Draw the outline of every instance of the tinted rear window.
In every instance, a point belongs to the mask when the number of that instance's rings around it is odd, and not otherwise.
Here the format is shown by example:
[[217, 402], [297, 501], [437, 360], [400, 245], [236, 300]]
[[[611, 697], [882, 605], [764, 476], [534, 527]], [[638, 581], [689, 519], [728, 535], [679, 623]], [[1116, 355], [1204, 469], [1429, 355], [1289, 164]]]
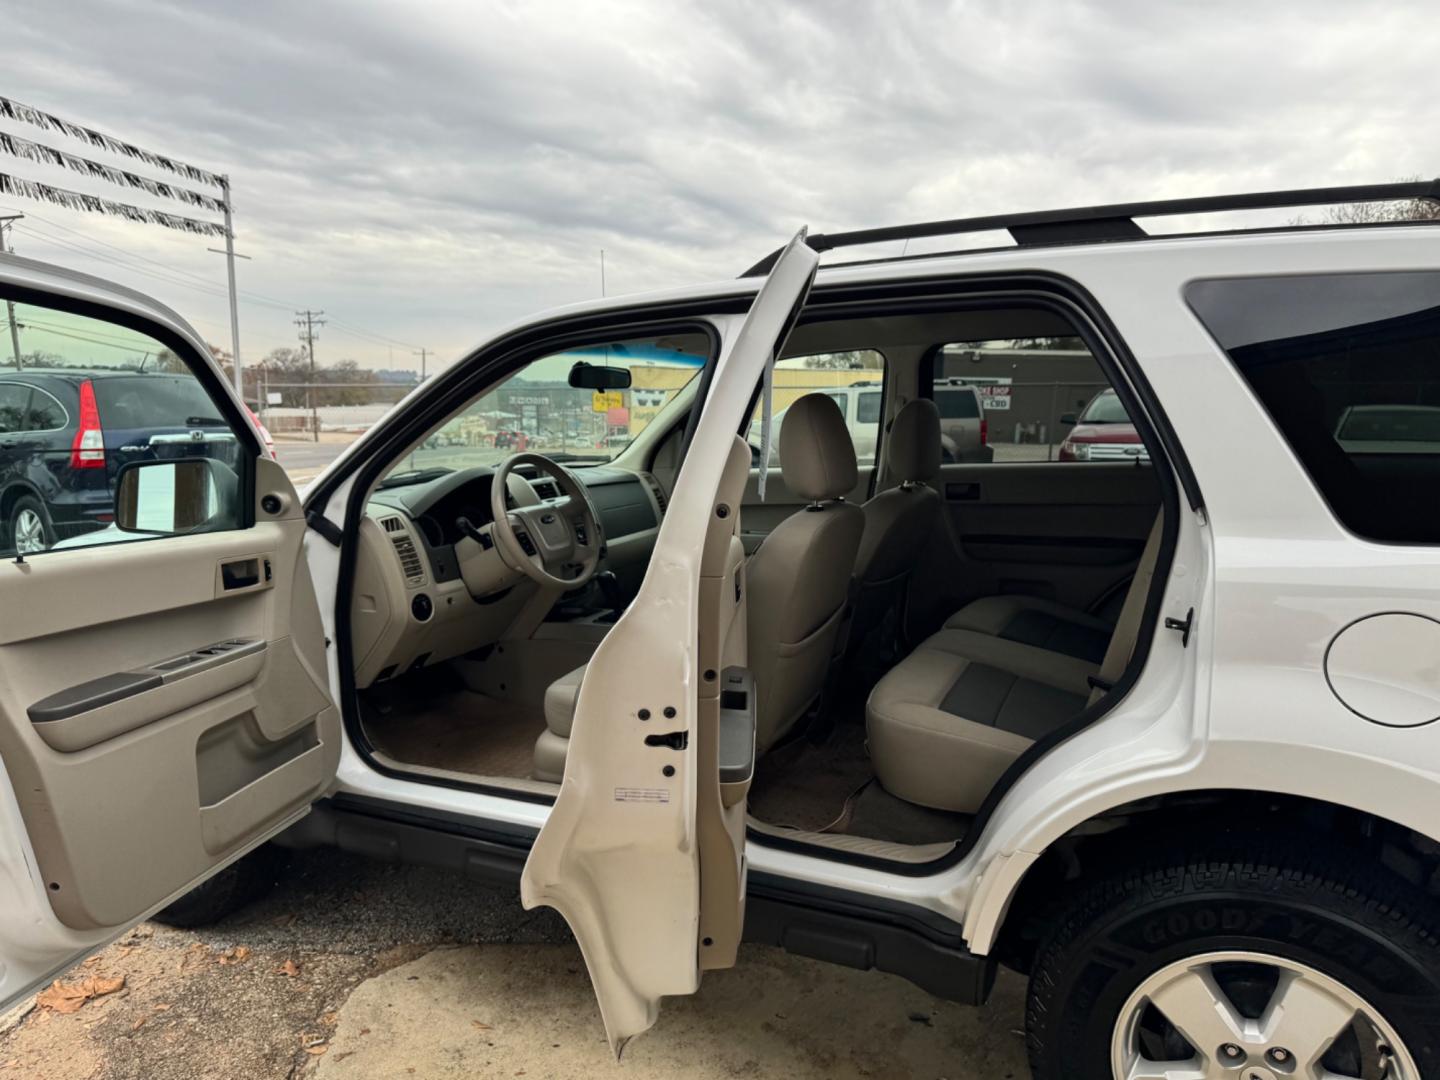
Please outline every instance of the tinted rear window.
[[1359, 536], [1393, 542], [1440, 543], [1440, 359], [1440, 272], [1407, 272], [1202, 281], [1186, 288], [1187, 302], [1228, 355], [1274, 421], [1340, 522]]
[[218, 420], [218, 412], [199, 382], [189, 375], [155, 375], [95, 378], [93, 386], [102, 426], [127, 429], [170, 428], [181, 426], [229, 426], [222, 421], [212, 425], [205, 422]]
[[971, 389], [959, 390], [948, 390], [938, 387], [934, 393], [934, 399], [942, 419], [973, 419], [979, 416], [977, 395]]

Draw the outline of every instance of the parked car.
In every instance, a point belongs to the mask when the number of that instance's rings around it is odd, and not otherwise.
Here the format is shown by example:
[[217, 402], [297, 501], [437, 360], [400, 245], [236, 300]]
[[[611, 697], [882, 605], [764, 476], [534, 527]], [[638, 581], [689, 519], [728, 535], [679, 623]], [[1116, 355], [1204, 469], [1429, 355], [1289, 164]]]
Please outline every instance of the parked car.
[[984, 415], [983, 400], [977, 388], [956, 378], [943, 382], [937, 381], [934, 387], [933, 398], [939, 411], [940, 419], [943, 461], [947, 463], [986, 462], [993, 461], [994, 449], [989, 443], [988, 422]]
[[1092, 398], [1079, 415], [1067, 414], [1061, 417], [1061, 424], [1072, 428], [1058, 448], [1057, 458], [1061, 461], [1149, 461], [1148, 453], [1140, 433], [1131, 421], [1124, 404], [1114, 389], [1106, 388]]
[[[114, 528], [135, 542], [39, 552], [0, 570], [0, 1011], [149, 915], [189, 924], [221, 917], [275, 879], [266, 845], [328, 845], [516, 887], [526, 907], [553, 906], [576, 932], [614, 1050], [654, 1025], [664, 997], [695, 993], [704, 973], [736, 964], [742, 938], [848, 966], [891, 971], [948, 1000], [984, 1003], [1002, 964], [1028, 980], [1025, 1036], [1035, 1080], [1157, 1077], [1423, 1079], [1440, 1067], [1440, 503], [1429, 419], [1403, 411], [1440, 397], [1440, 229], [1412, 223], [1285, 226], [1148, 236], [1149, 218], [1418, 198], [1440, 203], [1440, 181], [1086, 208], [795, 238], [737, 278], [656, 296], [603, 298], [522, 323], [428, 380], [297, 495], [194, 331], [169, 309], [118, 285], [0, 254], [0, 293], [163, 343], [195, 373], [208, 407], [157, 377], [65, 400], [65, 468], [115, 468]], [[1148, 467], [1118, 468], [1103, 459], [943, 466], [933, 371], [948, 342], [1078, 337], [1116, 398], [1097, 397], [1075, 428], [1135, 431]], [[619, 357], [666, 353], [695, 360], [688, 381], [622, 449], [584, 462], [525, 452], [469, 468], [415, 467], [412, 454], [441, 418], [546, 378], [586, 346]], [[787, 349], [878, 352], [884, 387], [808, 393], [788, 405], [779, 433], [784, 481], [760, 497], [743, 440], [771, 358]], [[855, 246], [1003, 228], [1012, 247], [846, 261]], [[887, 474], [872, 493], [856, 463], [850, 397], [879, 393], [873, 424]], [[166, 457], [153, 432], [206, 441], [213, 454]], [[111, 393], [134, 395], [122, 437]], [[618, 363], [603, 388], [622, 389], [630, 369]]]
[[[859, 460], [874, 461], [883, 389], [874, 381], [863, 381], [847, 387], [823, 387], [814, 391], [832, 400], [840, 410]], [[778, 436], [788, 410], [782, 407], [772, 417], [771, 465], [779, 464]], [[753, 461], [758, 462], [761, 451], [762, 420], [757, 413], [750, 426], [749, 439]]]
[[114, 482], [120, 469], [129, 462], [199, 453], [223, 459], [234, 457], [234, 435], [215, 418], [213, 403], [191, 375], [28, 368], [17, 373], [0, 370], [0, 549], [25, 554], [43, 551], [58, 541], [106, 528], [114, 519]]

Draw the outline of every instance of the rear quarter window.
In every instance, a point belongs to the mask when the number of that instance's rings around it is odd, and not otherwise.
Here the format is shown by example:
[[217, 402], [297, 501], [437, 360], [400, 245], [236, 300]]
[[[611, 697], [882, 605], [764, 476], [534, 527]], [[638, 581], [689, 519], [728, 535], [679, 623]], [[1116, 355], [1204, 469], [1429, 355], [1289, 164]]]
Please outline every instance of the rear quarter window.
[[1186, 288], [1186, 300], [1250, 387], [1339, 521], [1356, 535], [1385, 542], [1440, 544], [1440, 324], [1440, 272], [1396, 272], [1196, 281]]

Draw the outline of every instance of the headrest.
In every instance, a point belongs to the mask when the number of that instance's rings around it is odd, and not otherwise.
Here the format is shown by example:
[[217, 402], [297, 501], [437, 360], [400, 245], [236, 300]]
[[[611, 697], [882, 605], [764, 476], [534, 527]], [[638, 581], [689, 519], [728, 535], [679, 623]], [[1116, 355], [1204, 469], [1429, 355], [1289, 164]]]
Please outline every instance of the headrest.
[[779, 455], [784, 481], [791, 492], [813, 502], [834, 499], [851, 492], [857, 484], [857, 465], [853, 442], [840, 409], [826, 394], [812, 393], [798, 399], [785, 411], [779, 436]]
[[887, 463], [890, 473], [901, 482], [925, 482], [937, 474], [941, 464], [941, 432], [938, 408], [931, 399], [914, 399], [902, 407], [893, 419], [888, 435]]

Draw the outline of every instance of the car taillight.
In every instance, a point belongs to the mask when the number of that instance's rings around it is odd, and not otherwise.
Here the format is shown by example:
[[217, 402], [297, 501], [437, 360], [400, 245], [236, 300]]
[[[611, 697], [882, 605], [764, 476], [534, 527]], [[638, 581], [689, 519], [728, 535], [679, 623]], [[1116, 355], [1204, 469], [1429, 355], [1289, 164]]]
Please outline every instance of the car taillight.
[[70, 464], [72, 468], [103, 468], [105, 464], [104, 438], [91, 380], [84, 380], [79, 387], [79, 425], [73, 440]]
[[982, 446], [988, 445], [988, 420], [982, 417], [979, 426], [979, 441]]

